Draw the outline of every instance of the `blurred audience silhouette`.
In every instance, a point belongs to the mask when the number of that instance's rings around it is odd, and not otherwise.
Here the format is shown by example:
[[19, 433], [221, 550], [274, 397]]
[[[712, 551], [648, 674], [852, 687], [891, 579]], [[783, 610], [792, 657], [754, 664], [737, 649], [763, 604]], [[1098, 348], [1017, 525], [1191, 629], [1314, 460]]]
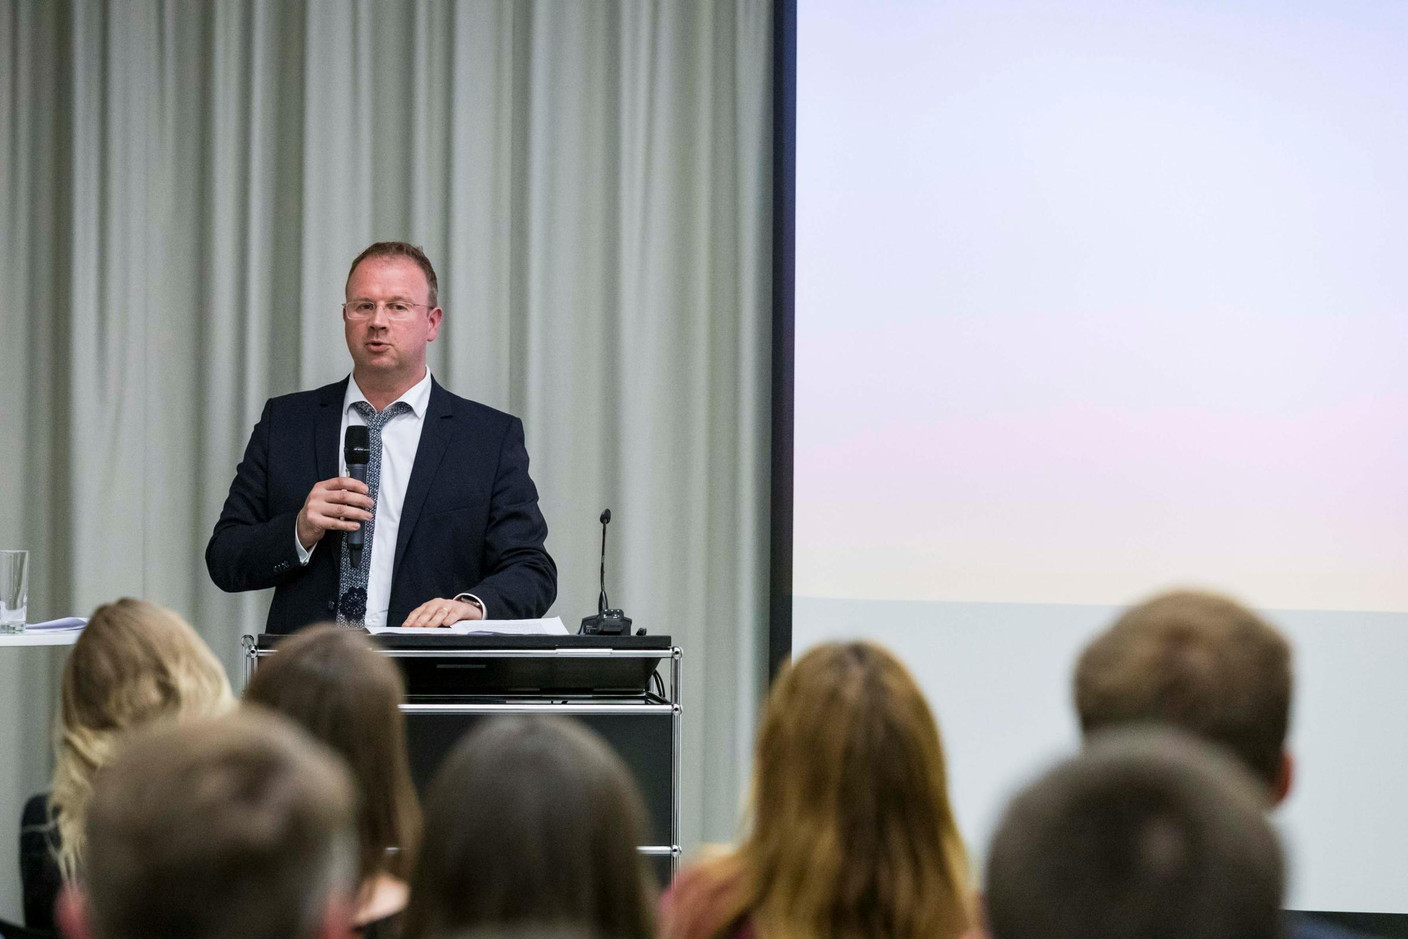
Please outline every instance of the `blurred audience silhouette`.
[[281, 642], [276, 652], [261, 662], [243, 695], [246, 703], [267, 707], [296, 722], [346, 760], [359, 790], [358, 835], [360, 888], [355, 923], [365, 939], [385, 939], [399, 935], [401, 915], [407, 904], [409, 866], [420, 835], [420, 808], [408, 765], [404, 717], [399, 708], [405, 696], [403, 680], [394, 663], [380, 652], [364, 632], [327, 625], [308, 628]]
[[1264, 817], [1264, 792], [1244, 767], [1211, 746], [1170, 729], [1110, 731], [1095, 737], [1079, 755], [1057, 766], [1020, 792], [1007, 808], [989, 847], [985, 883], [986, 923], [992, 939], [1272, 939], [1281, 935], [1282, 859], [1277, 837]]
[[[1074, 696], [1082, 729], [1088, 736], [1108, 728], [1151, 723], [1175, 727], [1226, 749], [1261, 781], [1267, 808], [1283, 802], [1292, 788], [1294, 762], [1286, 747], [1293, 691], [1292, 652], [1289, 642], [1258, 614], [1232, 599], [1209, 592], [1182, 590], [1161, 594], [1132, 607], [1087, 645], [1079, 658], [1074, 677]], [[1292, 912], [1285, 920], [1286, 939], [1350, 939], [1357, 934], [1310, 916]]]
[[20, 865], [25, 923], [31, 928], [52, 931], [54, 904], [63, 883], [76, 881], [84, 867], [86, 818], [95, 775], [115, 758], [130, 732], [163, 720], [185, 721], [218, 715], [232, 709], [234, 701], [225, 671], [208, 646], [180, 616], [170, 610], [141, 600], [126, 598], [97, 607], [68, 655], [61, 680], [59, 716], [55, 732], [55, 768], [50, 792], [32, 796], [23, 808], [20, 841]]
[[427, 792], [426, 833], [415, 868], [411, 903], [406, 915], [405, 939], [436, 939], [477, 929], [487, 935], [574, 933], [610, 939], [646, 939], [654, 934], [655, 887], [637, 848], [645, 825], [641, 798], [625, 766], [600, 738], [581, 725], [558, 717], [497, 717], [472, 731], [448, 756]]
[[328, 749], [273, 714], [235, 713], [213, 721], [163, 729], [136, 739], [98, 779], [87, 820], [88, 855], [80, 885], [66, 889], [58, 913], [65, 939], [342, 939], [349, 937], [356, 881], [355, 788], [342, 762]]
[[974, 902], [966, 853], [949, 801], [944, 754], [934, 717], [909, 672], [888, 652], [867, 642], [816, 646], [780, 675], [768, 700], [755, 750], [749, 830], [738, 850], [685, 871], [666, 900], [663, 934], [671, 939], [698, 939], [762, 935], [771, 939], [853, 937], [957, 937], [974, 925]]

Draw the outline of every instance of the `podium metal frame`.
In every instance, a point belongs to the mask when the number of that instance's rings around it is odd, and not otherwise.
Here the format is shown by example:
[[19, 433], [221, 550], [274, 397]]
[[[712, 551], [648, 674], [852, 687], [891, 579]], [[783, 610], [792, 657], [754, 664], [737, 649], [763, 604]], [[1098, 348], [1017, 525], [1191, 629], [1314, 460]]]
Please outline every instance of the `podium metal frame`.
[[[442, 703], [401, 703], [400, 710], [407, 715], [426, 714], [448, 715], [545, 714], [589, 716], [669, 714], [671, 719], [670, 844], [638, 846], [641, 855], [652, 858], [669, 857], [671, 879], [677, 872], [682, 853], [680, 833], [680, 803], [682, 748], [681, 651], [679, 646], [653, 649], [575, 648], [569, 646], [545, 649], [480, 648], [408, 649], [381, 648], [382, 653], [393, 658], [483, 659], [488, 658], [542, 658], [551, 659], [650, 658], [669, 659], [669, 686], [667, 696], [648, 689], [642, 698], [549, 694], [538, 697], [526, 696], [518, 700], [471, 700]], [[260, 659], [276, 653], [277, 649], [259, 647], [255, 636], [245, 635], [240, 639], [243, 652], [243, 683], [247, 686]]]

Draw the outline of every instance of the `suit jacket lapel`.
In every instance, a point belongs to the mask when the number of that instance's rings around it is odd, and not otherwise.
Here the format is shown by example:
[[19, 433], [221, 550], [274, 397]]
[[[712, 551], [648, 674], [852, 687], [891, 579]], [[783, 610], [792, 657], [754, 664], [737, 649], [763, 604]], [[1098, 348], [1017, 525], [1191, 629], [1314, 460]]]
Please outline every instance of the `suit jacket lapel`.
[[407, 544], [453, 432], [453, 413], [449, 396], [432, 377], [431, 394], [409, 482], [403, 503], [393, 564], [392, 582], [394, 595], [400, 567]]
[[342, 411], [341, 405], [344, 400], [349, 379], [345, 379], [341, 382], [326, 386], [321, 391], [314, 429], [315, 464], [319, 481], [339, 476], [338, 438], [341, 427]]

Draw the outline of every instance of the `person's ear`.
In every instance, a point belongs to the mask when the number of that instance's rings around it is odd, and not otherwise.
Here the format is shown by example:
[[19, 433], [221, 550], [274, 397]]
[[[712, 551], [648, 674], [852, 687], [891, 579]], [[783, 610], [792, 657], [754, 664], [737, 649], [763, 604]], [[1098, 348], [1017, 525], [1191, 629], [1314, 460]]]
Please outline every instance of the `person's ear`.
[[70, 884], [62, 890], [55, 904], [55, 920], [64, 939], [94, 939], [89, 911], [86, 899], [80, 890]]
[[1283, 750], [1279, 767], [1272, 788], [1272, 795], [1273, 805], [1280, 805], [1288, 796], [1292, 788], [1294, 773], [1294, 760], [1289, 752]]

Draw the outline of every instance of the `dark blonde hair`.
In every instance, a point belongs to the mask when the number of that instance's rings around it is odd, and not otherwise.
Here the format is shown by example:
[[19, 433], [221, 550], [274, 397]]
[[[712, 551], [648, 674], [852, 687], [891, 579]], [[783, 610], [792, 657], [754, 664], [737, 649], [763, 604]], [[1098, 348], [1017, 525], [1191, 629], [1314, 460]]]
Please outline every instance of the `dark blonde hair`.
[[481, 928], [499, 935], [522, 929], [560, 930], [613, 939], [651, 939], [655, 890], [637, 849], [645, 821], [642, 800], [626, 767], [601, 739], [578, 723], [552, 717], [504, 717], [489, 721], [462, 739], [442, 766], [429, 789], [426, 806], [427, 832], [417, 861], [403, 939], [431, 939]]
[[678, 883], [664, 934], [673, 939], [707, 939], [728, 934], [747, 917], [767, 939], [863, 937], [957, 937], [976, 921], [966, 853], [949, 803], [944, 756], [936, 723], [918, 687], [900, 662], [877, 645], [859, 642], [818, 646], [781, 674], [771, 693], [756, 744], [751, 812], [752, 830], [736, 852], [696, 868]]
[[76, 880], [84, 851], [86, 817], [94, 775], [113, 759], [127, 734], [154, 721], [202, 719], [229, 711], [235, 704], [226, 673], [208, 646], [187, 622], [172, 610], [137, 599], [125, 598], [96, 608], [69, 655], [62, 676], [60, 715], [55, 734], [56, 761], [50, 803], [59, 834], [56, 860], [66, 882]]
[[1268, 785], [1277, 785], [1288, 728], [1292, 683], [1290, 646], [1284, 638], [1255, 613], [1231, 599], [1206, 592], [1178, 591], [1157, 596], [1128, 610], [1105, 632], [1093, 639], [1081, 655], [1075, 672], [1074, 697], [1083, 731], [1089, 734], [1112, 726], [1153, 722], [1171, 725], [1231, 749]]
[[82, 882], [97, 934], [105, 939], [144, 939], [155, 936], [183, 936], [192, 939], [274, 939], [313, 935], [335, 898], [349, 901], [355, 883], [354, 790], [346, 769], [332, 752], [275, 714], [237, 714], [167, 729], [136, 739], [98, 779], [88, 823], [91, 856]]
[[420, 835], [420, 811], [409, 768], [405, 742], [405, 720], [399, 709], [406, 693], [399, 670], [363, 633], [327, 625], [309, 627], [279, 644], [277, 651], [260, 665], [245, 691], [243, 700], [270, 708], [295, 721], [345, 759], [363, 795], [358, 815], [359, 871], [364, 882], [382, 872], [405, 878]]

